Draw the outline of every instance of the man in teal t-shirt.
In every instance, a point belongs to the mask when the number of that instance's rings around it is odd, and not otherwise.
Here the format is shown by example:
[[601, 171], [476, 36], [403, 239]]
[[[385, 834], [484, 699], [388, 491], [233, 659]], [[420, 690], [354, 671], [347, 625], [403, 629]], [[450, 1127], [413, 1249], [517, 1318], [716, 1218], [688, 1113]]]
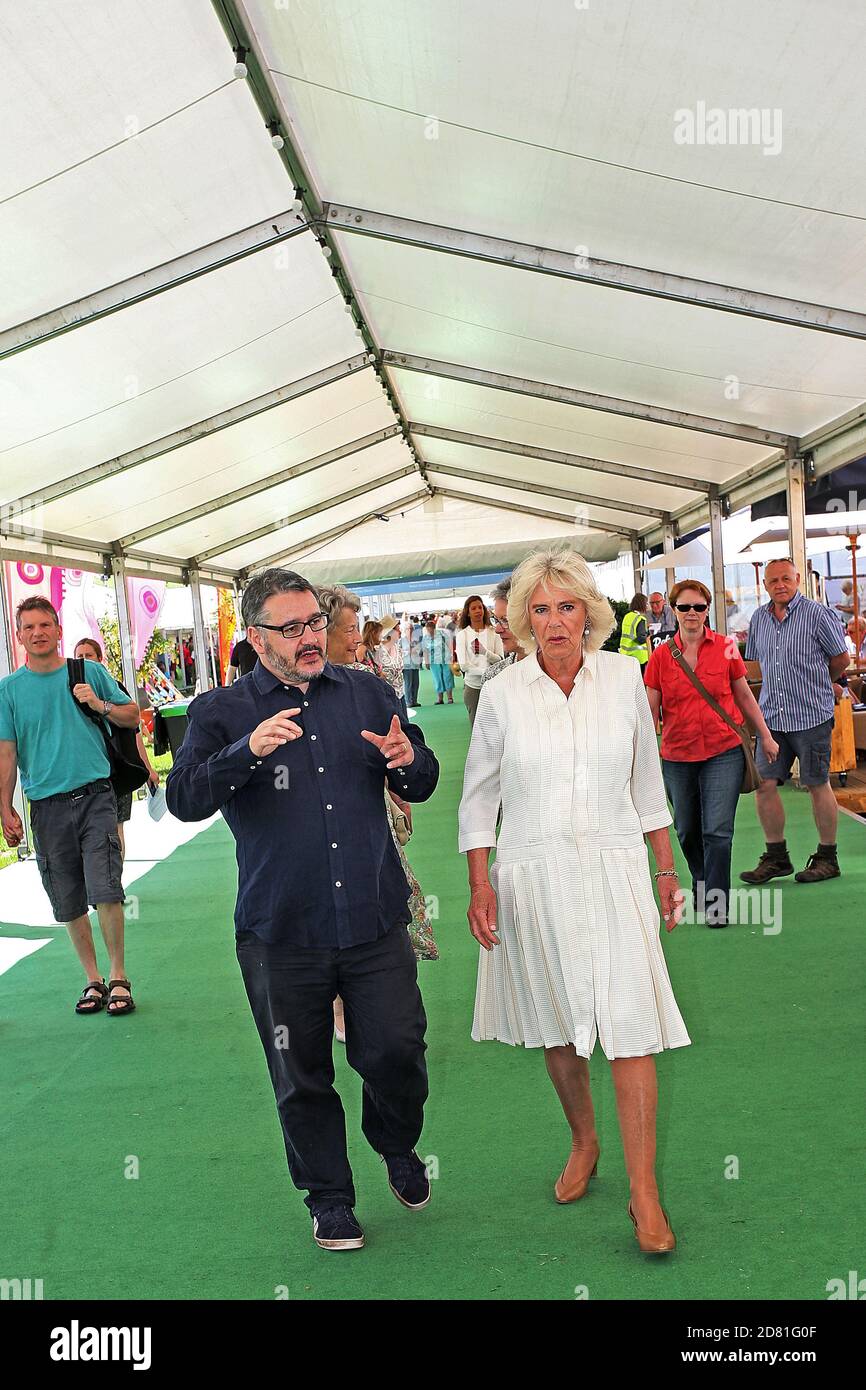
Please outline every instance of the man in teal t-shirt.
[[[98, 1013], [108, 1000], [109, 1014], [132, 1012], [131, 987], [125, 978], [123, 896], [115, 796], [109, 780], [110, 766], [101, 729], [79, 706], [85, 705], [116, 726], [135, 728], [140, 713], [101, 664], [85, 661], [85, 680], [70, 693], [66, 662], [58, 652], [62, 632], [56, 610], [46, 598], [35, 597], [25, 600], [16, 610], [16, 634], [27, 655], [27, 664], [0, 681], [0, 820], [7, 843], [14, 848], [23, 838], [23, 825], [12, 804], [18, 770], [28, 799], [38, 868], [56, 920], [65, 923], [88, 982], [76, 1006], [77, 1013]], [[110, 959], [109, 989], [99, 975], [87, 904], [95, 906]]]

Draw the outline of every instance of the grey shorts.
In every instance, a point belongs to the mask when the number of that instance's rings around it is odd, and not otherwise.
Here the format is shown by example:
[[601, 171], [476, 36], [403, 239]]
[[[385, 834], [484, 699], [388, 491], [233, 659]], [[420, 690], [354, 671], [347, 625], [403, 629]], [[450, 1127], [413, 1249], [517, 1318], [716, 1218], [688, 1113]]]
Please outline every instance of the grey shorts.
[[789, 779], [794, 760], [798, 758], [800, 767], [799, 780], [804, 786], [818, 786], [826, 784], [829, 780], [831, 737], [834, 723], [832, 719], [809, 729], [784, 732], [769, 730], [780, 749], [779, 756], [771, 764], [766, 758], [759, 739], [757, 746], [756, 760], [758, 770], [762, 780], [774, 780], [781, 784]]
[[67, 923], [87, 913], [88, 905], [122, 902], [124, 897], [121, 880], [122, 858], [117, 829], [117, 805], [110, 783], [105, 782], [100, 790], [69, 800], [31, 801], [30, 815], [39, 872], [57, 922]]

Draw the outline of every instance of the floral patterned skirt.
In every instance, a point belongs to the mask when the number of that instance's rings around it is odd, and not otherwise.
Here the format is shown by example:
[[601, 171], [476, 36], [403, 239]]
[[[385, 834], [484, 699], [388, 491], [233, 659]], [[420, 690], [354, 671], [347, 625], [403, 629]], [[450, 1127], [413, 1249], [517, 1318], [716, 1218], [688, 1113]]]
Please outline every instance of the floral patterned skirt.
[[406, 855], [404, 847], [399, 843], [392, 823], [391, 831], [410, 890], [409, 907], [413, 917], [407, 928], [417, 960], [438, 960], [439, 952], [434, 936], [426, 900]]

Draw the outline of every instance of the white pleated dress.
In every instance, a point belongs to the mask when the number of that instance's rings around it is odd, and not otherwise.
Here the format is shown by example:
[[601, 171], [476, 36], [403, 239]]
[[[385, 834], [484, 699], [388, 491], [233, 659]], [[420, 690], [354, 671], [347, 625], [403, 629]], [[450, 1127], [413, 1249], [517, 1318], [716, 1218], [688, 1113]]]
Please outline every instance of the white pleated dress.
[[[655, 902], [644, 833], [670, 824], [653, 722], [638, 663], [631, 657], [588, 651], [568, 698], [531, 655], [483, 685], [467, 760], [459, 820], [459, 850], [497, 846], [490, 877], [498, 899], [498, 947], [480, 953], [472, 1038], [536, 1047], [573, 1044], [579, 1056], [590, 1057], [598, 1037], [607, 1059], [647, 1055], [691, 1043], [673, 994], [660, 939], [660, 919]], [[503, 814], [498, 844], [495, 831], [500, 801]]]

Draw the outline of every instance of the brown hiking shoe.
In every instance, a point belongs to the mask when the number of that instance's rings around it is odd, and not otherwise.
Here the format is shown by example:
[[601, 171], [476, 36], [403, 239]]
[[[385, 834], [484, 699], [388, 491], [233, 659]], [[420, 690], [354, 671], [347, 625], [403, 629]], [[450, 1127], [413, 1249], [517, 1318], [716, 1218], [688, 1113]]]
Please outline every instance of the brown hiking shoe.
[[830, 857], [815, 853], [810, 856], [805, 869], [795, 874], [795, 881], [802, 883], [811, 883], [841, 876], [841, 871], [836, 857]]
[[794, 866], [787, 854], [782, 858], [765, 851], [760, 857], [758, 864], [754, 870], [742, 872], [739, 876], [745, 883], [760, 885], [776, 877], [789, 875], [794, 873]]

